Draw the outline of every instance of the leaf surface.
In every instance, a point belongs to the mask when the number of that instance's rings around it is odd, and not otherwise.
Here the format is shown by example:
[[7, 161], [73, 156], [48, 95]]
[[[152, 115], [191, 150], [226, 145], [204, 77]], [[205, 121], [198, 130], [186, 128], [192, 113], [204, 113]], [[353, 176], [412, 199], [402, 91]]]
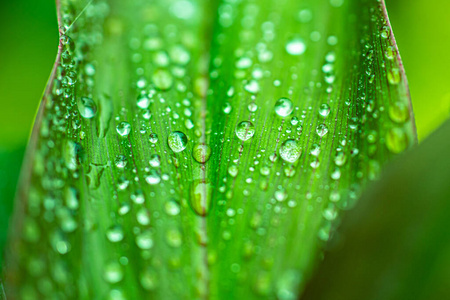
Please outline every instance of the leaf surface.
[[406, 79], [382, 3], [377, 1], [306, 0], [302, 1], [186, 1], [72, 1], [58, 2], [61, 37], [58, 59], [40, 109], [28, 151], [28, 160], [17, 201], [7, 263], [6, 293], [27, 298], [58, 297], [66, 299], [122, 298], [189, 299], [273, 298], [292, 299], [300, 293], [314, 266], [323, 244], [328, 240], [340, 211], [351, 208], [368, 180], [376, 179], [385, 162], [415, 143], [415, 132]]

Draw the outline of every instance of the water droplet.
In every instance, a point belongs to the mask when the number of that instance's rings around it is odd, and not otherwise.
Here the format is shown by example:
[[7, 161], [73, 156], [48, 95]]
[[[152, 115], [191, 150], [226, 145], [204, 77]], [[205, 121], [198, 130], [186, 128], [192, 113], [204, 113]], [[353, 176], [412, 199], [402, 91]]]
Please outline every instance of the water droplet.
[[146, 182], [151, 185], [155, 185], [160, 183], [161, 179], [161, 178], [157, 171], [153, 169], [151, 171], [150, 169], [150, 174], [145, 177]]
[[137, 99], [137, 106], [142, 109], [147, 109], [150, 105], [150, 100], [146, 93], [142, 93], [144, 94], [140, 94]]
[[287, 98], [283, 97], [279, 99], [278, 99], [276, 103], [275, 104], [275, 112], [278, 116], [282, 117], [286, 117], [292, 113], [293, 109], [293, 104], [291, 100]]
[[389, 107], [389, 115], [392, 121], [400, 124], [405, 122], [408, 120], [409, 116], [409, 112], [408, 108], [404, 103], [397, 101]]
[[152, 133], [151, 135], [150, 133], [149, 140], [152, 144], [154, 144], [158, 142], [158, 135], [156, 133]]
[[145, 230], [136, 236], [136, 243], [139, 248], [145, 250], [151, 249], [152, 248], [154, 243], [153, 240], [152, 234], [150, 230]]
[[208, 161], [211, 155], [211, 149], [209, 145], [202, 143], [198, 143], [194, 145], [192, 152], [192, 154], [195, 160], [200, 163], [204, 163]]
[[236, 177], [238, 173], [238, 169], [237, 165], [234, 165], [234, 164], [228, 167], [228, 174], [232, 177]]
[[160, 166], [161, 162], [160, 157], [158, 154], [153, 154], [150, 156], [149, 163], [151, 166], [156, 168]]
[[287, 199], [288, 196], [287, 193], [284, 188], [280, 188], [275, 191], [274, 196], [276, 200], [281, 202]]
[[96, 115], [97, 111], [97, 106], [94, 101], [90, 98], [86, 97], [81, 97], [78, 102], [78, 109], [80, 113], [80, 114], [83, 118], [90, 119], [94, 117]]
[[299, 122], [299, 119], [298, 118], [294, 116], [294, 117], [291, 118], [291, 122], [290, 122], [292, 126], [296, 126]]
[[169, 229], [166, 233], [166, 240], [169, 245], [170, 246], [176, 248], [181, 246], [182, 244], [182, 236], [180, 231], [176, 229]]
[[193, 181], [190, 187], [190, 204], [195, 213], [200, 216], [205, 216], [209, 213], [211, 206], [212, 193], [212, 189], [211, 185], [208, 180], [202, 180], [198, 179]]
[[124, 235], [122, 227], [119, 225], [113, 225], [107, 230], [106, 235], [109, 241], [113, 242], [113, 243], [122, 241], [124, 237]]
[[394, 85], [398, 84], [401, 80], [401, 76], [400, 71], [398, 68], [393, 68], [388, 72], [387, 77], [390, 84]]
[[127, 160], [125, 155], [117, 155], [115, 159], [115, 164], [117, 168], [121, 169], [125, 168], [127, 164]]
[[396, 127], [392, 128], [387, 132], [386, 137], [386, 145], [389, 151], [393, 153], [400, 153], [404, 151], [407, 148], [408, 144], [408, 138], [404, 130], [400, 128]]
[[251, 138], [252, 138], [255, 133], [255, 126], [249, 121], [241, 121], [237, 126], [235, 131], [237, 136], [240, 140], [245, 141]]
[[175, 131], [171, 132], [167, 139], [170, 149], [176, 153], [180, 152], [186, 149], [188, 143], [188, 139], [186, 135], [183, 132], [179, 131]]
[[165, 210], [166, 213], [171, 216], [175, 216], [179, 214], [180, 212], [180, 207], [178, 203], [174, 200], [170, 200], [166, 202], [164, 206]]
[[295, 270], [289, 270], [278, 277], [276, 284], [276, 290], [277, 299], [282, 300], [292, 300], [297, 299], [298, 288], [301, 282], [302, 278], [302, 274]]
[[300, 146], [296, 141], [292, 139], [287, 139], [289, 140], [284, 141], [281, 146], [279, 151], [281, 158], [287, 162], [293, 163], [301, 156], [302, 150]]
[[223, 111], [225, 114], [229, 114], [231, 112], [232, 108], [232, 107], [230, 103], [226, 102], [223, 107]]
[[251, 112], [255, 112], [258, 108], [258, 106], [254, 103], [253, 102], [248, 105], [248, 110]]
[[117, 132], [120, 136], [124, 137], [128, 136], [131, 131], [131, 126], [128, 122], [122, 121], [124, 122], [120, 122], [116, 127], [116, 130]]
[[287, 43], [285, 48], [288, 54], [289, 53], [291, 55], [297, 55], [295, 56], [301, 55], [305, 52], [306, 48], [306, 45], [303, 39], [301, 38], [295, 38], [293, 39], [292, 39]]
[[324, 103], [325, 104], [321, 104], [319, 108], [319, 115], [324, 118], [327, 118], [330, 113], [331, 110], [328, 104]]
[[109, 283], [116, 283], [120, 282], [123, 278], [123, 273], [122, 266], [117, 262], [109, 262], [105, 267], [104, 274], [104, 279]]
[[316, 133], [321, 137], [325, 136], [328, 132], [328, 127], [324, 124], [319, 124], [316, 129]]
[[346, 156], [344, 152], [338, 152], [335, 157], [334, 160], [335, 164], [338, 166], [343, 166], [345, 164], [346, 160]]
[[154, 72], [152, 76], [152, 80], [156, 88], [163, 91], [167, 90], [171, 88], [173, 84], [173, 79], [171, 74], [166, 70], [162, 69], [159, 69]]
[[259, 92], [260, 88], [260, 87], [257, 81], [255, 80], [250, 80], [244, 87], [245, 90], [250, 93], [255, 94]]

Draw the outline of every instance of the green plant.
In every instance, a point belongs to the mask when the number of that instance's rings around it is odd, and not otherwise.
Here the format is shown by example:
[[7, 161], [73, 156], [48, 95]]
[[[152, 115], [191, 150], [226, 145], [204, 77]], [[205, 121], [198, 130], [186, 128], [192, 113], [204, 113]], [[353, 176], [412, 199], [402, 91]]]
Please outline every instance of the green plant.
[[75, 1], [57, 1], [61, 35], [58, 56], [38, 113], [22, 175], [5, 263], [5, 288], [13, 298], [95, 299], [99, 298], [122, 299], [266, 298], [293, 299], [302, 292], [342, 210], [352, 208], [368, 181], [376, 179], [385, 163], [415, 143], [415, 129], [406, 80], [383, 2], [374, 0], [226, 1]]

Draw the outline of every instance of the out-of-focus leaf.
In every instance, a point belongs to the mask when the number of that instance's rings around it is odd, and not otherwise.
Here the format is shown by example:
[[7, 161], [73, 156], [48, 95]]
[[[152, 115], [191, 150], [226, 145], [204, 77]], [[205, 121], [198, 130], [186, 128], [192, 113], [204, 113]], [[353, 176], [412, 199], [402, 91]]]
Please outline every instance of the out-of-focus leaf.
[[0, 149], [0, 253], [2, 253], [7, 240], [8, 222], [13, 210], [14, 198], [22, 160], [23, 158], [25, 148], [24, 146], [13, 150]]
[[406, 79], [382, 3], [374, 0], [235, 1], [179, 0], [151, 1], [65, 1], [58, 10], [61, 28], [61, 42], [58, 60], [42, 103], [28, 150], [28, 158], [16, 204], [14, 228], [7, 257], [6, 288], [9, 295], [22, 298], [109, 299], [172, 299], [295, 298], [310, 274], [318, 254], [341, 210], [351, 208], [367, 181], [375, 179], [386, 161], [415, 143], [415, 132]]
[[310, 282], [302, 299], [312, 299], [316, 300], [327, 299], [343, 300], [364, 299], [370, 300], [381, 299], [385, 300], [394, 299], [448, 299], [450, 295], [450, 198], [450, 159], [448, 153], [450, 146], [450, 122], [447, 122], [419, 146], [406, 154], [386, 170], [381, 179], [368, 189], [356, 207], [345, 216], [341, 227], [316, 274]]

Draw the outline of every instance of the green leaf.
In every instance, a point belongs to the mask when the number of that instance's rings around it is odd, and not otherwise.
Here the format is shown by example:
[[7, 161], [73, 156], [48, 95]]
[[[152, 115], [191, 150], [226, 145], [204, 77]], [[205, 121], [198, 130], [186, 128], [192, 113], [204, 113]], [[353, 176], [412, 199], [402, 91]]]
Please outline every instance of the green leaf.
[[450, 160], [447, 155], [450, 144], [450, 121], [446, 123], [428, 138], [418, 147], [404, 156], [387, 169], [382, 178], [368, 189], [356, 207], [344, 218], [343, 223], [314, 278], [308, 286], [302, 299], [369, 299], [446, 299], [449, 294], [448, 282], [450, 278], [449, 236], [450, 190], [448, 183], [450, 176]]
[[13, 202], [15, 194], [17, 181], [19, 176], [21, 163], [24, 155], [25, 144], [24, 146], [13, 149], [0, 149], [0, 193], [1, 197], [0, 206], [0, 253], [2, 253], [7, 240], [8, 222], [13, 210]]
[[67, 1], [58, 2], [61, 36], [59, 55], [35, 125], [14, 217], [14, 228], [7, 257], [6, 288], [8, 294], [25, 298], [108, 299], [192, 299], [269, 298], [292, 299], [301, 291], [340, 211], [352, 207], [368, 180], [377, 178], [380, 170], [389, 159], [414, 144], [416, 138], [406, 79], [382, 2], [373, 0], [357, 1], [236, 1], [176, 0], [147, 2], [143, 1]]

